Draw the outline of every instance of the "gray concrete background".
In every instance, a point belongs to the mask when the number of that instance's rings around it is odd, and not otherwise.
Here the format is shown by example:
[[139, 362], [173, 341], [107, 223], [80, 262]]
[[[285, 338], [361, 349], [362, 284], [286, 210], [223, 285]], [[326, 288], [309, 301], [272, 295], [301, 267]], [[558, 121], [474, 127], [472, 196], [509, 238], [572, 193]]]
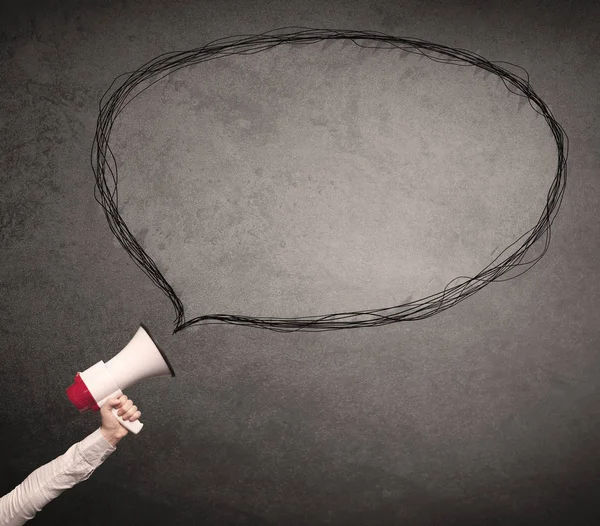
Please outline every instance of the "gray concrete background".
[[[0, 337], [3, 405], [0, 411], [0, 446], [6, 452], [1, 489], [5, 493], [99, 425], [99, 415], [78, 415], [64, 394], [75, 372], [118, 353], [144, 321], [166, 350], [178, 377], [146, 381], [127, 392], [143, 413], [144, 433], [128, 438], [92, 478], [58, 498], [36, 519], [40, 524], [105, 523], [108, 511], [136, 524], [591, 524], [597, 519], [599, 414], [596, 405], [600, 369], [597, 279], [598, 197], [597, 6], [554, 2], [404, 2], [70, 2], [4, 2], [1, 23], [0, 135]], [[115, 77], [166, 51], [192, 49], [220, 37], [290, 26], [376, 30], [476, 51], [487, 59], [514, 62], [528, 70], [532, 85], [570, 136], [569, 181], [548, 254], [531, 271], [513, 281], [491, 285], [448, 311], [423, 321], [362, 330], [284, 334], [226, 325], [197, 326], [172, 337], [173, 307], [116, 242], [94, 197], [89, 155], [101, 96]], [[225, 58], [179, 71], [135, 100], [116, 122], [112, 138], [120, 172], [119, 191], [124, 219], [183, 300], [187, 317], [213, 313], [287, 317], [386, 307], [437, 292], [458, 275], [474, 275], [538, 220], [556, 169], [556, 150], [547, 124], [491, 75], [385, 51], [370, 51], [351, 46], [317, 44], [295, 49], [284, 46], [254, 56]]]
[[169, 80], [128, 105], [114, 131], [114, 152], [123, 175], [118, 186], [123, 219], [181, 297], [190, 318], [200, 314], [225, 313], [274, 317], [305, 316], [388, 307], [435, 294], [457, 275], [475, 276], [509, 245], [537, 223], [557, 168], [556, 144], [544, 119], [504, 86], [499, 77], [459, 66], [447, 66], [395, 50], [368, 50], [339, 42], [306, 46], [283, 46], [258, 54], [216, 60], [173, 73]]

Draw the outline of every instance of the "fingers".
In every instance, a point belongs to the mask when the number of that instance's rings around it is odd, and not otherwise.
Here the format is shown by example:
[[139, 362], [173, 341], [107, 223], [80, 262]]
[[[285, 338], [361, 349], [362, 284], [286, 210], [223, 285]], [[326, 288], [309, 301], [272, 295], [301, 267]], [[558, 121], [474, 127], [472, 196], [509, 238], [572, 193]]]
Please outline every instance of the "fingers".
[[127, 402], [128, 398], [127, 396], [123, 394], [120, 397], [111, 399], [111, 402], [115, 401], [114, 402], [116, 407], [121, 406], [119, 405], [124, 404]]
[[136, 411], [129, 419], [130, 421], [134, 421], [140, 418], [141, 417], [141, 413], [140, 411]]
[[123, 420], [127, 420], [134, 421], [140, 418], [141, 414], [141, 413], [138, 409], [137, 411], [137, 406], [134, 405], [130, 410], [121, 417]]
[[127, 420], [134, 421], [140, 418], [141, 413], [131, 400], [128, 399], [126, 395], [122, 395], [119, 399], [120, 403], [122, 404], [117, 413], [123, 420]]

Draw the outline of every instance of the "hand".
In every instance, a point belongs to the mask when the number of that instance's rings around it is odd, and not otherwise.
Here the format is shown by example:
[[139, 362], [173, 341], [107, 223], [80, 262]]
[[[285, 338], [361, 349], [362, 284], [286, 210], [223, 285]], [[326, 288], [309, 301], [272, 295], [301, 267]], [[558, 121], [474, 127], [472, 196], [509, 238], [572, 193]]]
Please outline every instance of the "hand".
[[109, 399], [101, 409], [102, 423], [101, 431], [107, 441], [114, 445], [122, 438], [128, 434], [128, 430], [118, 421], [112, 413], [112, 408], [118, 408], [118, 415], [124, 420], [134, 421], [140, 418], [141, 414], [138, 410], [137, 406], [133, 405], [133, 401], [128, 399], [127, 395], [123, 395], [118, 398]]

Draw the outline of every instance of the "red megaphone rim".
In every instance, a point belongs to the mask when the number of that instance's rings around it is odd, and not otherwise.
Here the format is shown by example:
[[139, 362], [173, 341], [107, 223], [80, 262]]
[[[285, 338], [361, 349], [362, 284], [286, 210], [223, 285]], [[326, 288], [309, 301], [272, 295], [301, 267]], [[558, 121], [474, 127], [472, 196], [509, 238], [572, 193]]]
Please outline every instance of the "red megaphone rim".
[[100, 409], [85, 383], [79, 373], [74, 377], [74, 383], [65, 390], [70, 400], [81, 413], [84, 413], [91, 410], [99, 411]]

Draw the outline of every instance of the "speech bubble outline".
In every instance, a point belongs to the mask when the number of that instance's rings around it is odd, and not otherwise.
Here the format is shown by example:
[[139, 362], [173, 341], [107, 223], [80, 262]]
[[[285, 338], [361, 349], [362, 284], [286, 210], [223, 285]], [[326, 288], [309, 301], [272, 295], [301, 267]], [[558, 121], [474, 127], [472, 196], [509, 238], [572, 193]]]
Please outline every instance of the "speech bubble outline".
[[[381, 32], [284, 27], [256, 35], [240, 35], [218, 39], [202, 47], [183, 52], [166, 53], [153, 59], [134, 71], [118, 75], [99, 101], [100, 110], [91, 155], [92, 169], [97, 180], [93, 195], [103, 209], [112, 232], [134, 261], [170, 299], [176, 312], [174, 333], [201, 322], [225, 323], [258, 327], [279, 332], [309, 331], [313, 332], [375, 326], [427, 318], [449, 308], [493, 282], [513, 279], [527, 272], [544, 256], [548, 249], [552, 224], [560, 208], [566, 185], [567, 173], [568, 137], [546, 104], [531, 88], [527, 71], [512, 63], [501, 61], [491, 62], [477, 54], [463, 49], [456, 49], [414, 38], [395, 37]], [[110, 133], [115, 120], [124, 107], [151, 86], [178, 69], [217, 58], [237, 54], [249, 54], [267, 50], [279, 45], [308, 45], [323, 41], [327, 44], [334, 40], [341, 40], [363, 48], [398, 50], [403, 54], [412, 53], [443, 63], [481, 68], [486, 76], [492, 73], [498, 76], [509, 91], [527, 101], [534, 111], [544, 117], [557, 144], [557, 169], [555, 178], [547, 196], [546, 205], [537, 224], [499, 253], [496, 258], [474, 277], [460, 276], [451, 280], [441, 292], [411, 302], [382, 309], [293, 318], [261, 318], [224, 314], [212, 314], [195, 317], [186, 322], [184, 305], [158, 268], [128, 228], [118, 211], [118, 168], [109, 144]], [[546, 233], [545, 249], [537, 258], [526, 263], [520, 263], [532, 245]], [[528, 234], [527, 238], [515, 251], [496, 266], [490, 266]], [[516, 276], [502, 280], [497, 279], [513, 269], [524, 265], [531, 265]], [[525, 79], [496, 64], [510, 64], [526, 73]], [[148, 85], [131, 96], [137, 87], [151, 80]], [[107, 178], [107, 168], [112, 178], [112, 189]], [[450, 287], [454, 281], [466, 279], [463, 283]], [[453, 57], [443, 60], [439, 55]], [[119, 85], [116, 81], [126, 76]]]

